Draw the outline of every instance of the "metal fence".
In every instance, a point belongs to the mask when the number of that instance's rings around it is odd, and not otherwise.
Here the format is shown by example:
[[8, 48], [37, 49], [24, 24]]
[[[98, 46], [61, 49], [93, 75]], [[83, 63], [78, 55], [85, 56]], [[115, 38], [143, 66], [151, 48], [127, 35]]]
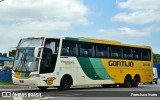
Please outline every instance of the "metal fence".
[[158, 74], [159, 79], [160, 77], [160, 64], [154, 64], [153, 66], [157, 68]]
[[0, 82], [3, 82], [12, 81], [12, 71], [0, 71]]

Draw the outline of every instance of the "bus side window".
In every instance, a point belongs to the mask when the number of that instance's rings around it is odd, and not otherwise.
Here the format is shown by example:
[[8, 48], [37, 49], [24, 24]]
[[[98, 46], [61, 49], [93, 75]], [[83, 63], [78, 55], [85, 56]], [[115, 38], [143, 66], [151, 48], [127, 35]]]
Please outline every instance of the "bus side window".
[[141, 50], [139, 49], [133, 49], [133, 59], [137, 60], [141, 60]]
[[122, 57], [121, 54], [121, 48], [117, 46], [113, 46], [115, 47], [110, 47], [111, 51], [111, 58], [117, 58], [118, 59]]
[[91, 56], [92, 56], [92, 52], [93, 50], [92, 49], [88, 49], [88, 55]]
[[131, 48], [124, 47], [123, 50], [123, 58], [126, 59], [132, 59], [133, 57], [132, 51]]
[[63, 40], [61, 52], [61, 56], [76, 56], [76, 43], [75, 43], [71, 41], [69, 41]]
[[68, 55], [69, 53], [69, 47], [64, 48], [66, 47], [62, 47], [61, 54], [62, 55]]
[[150, 54], [149, 50], [142, 50], [142, 60], [150, 60]]
[[93, 52], [94, 54], [93, 45], [92, 44], [84, 43], [80, 43], [79, 46], [79, 56], [89, 57], [93, 57], [94, 56]]
[[51, 67], [52, 65], [51, 64], [51, 60], [52, 56], [51, 58], [52, 52], [52, 50], [48, 48], [44, 48], [43, 52], [44, 50], [43, 54], [42, 65], [44, 67]]
[[84, 51], [84, 48], [80, 48], [80, 51], [81, 55], [86, 56], [88, 55], [88, 53], [85, 49]]
[[108, 46], [102, 45], [97, 45], [96, 50], [96, 57], [103, 57], [108, 58], [109, 54], [108, 53]]

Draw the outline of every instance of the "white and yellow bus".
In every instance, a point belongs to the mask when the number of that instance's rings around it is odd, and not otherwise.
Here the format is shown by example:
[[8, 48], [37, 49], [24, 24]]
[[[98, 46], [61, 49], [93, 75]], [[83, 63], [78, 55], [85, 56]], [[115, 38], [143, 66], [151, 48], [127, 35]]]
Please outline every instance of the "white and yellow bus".
[[99, 39], [80, 37], [81, 38], [63, 37], [48, 37], [34, 37], [22, 38], [17, 46], [16, 55], [14, 60], [14, 64], [12, 78], [14, 84], [25, 85], [34, 85], [43, 90], [49, 87], [56, 87], [62, 90], [68, 89], [72, 86], [85, 85], [94, 85], [98, 84], [104, 87], [111, 87], [109, 86], [115, 87], [118, 85], [121, 87], [137, 87], [141, 83], [151, 82], [153, 73], [152, 68], [152, 54], [151, 47], [147, 46], [140, 46], [127, 44], [123, 44], [117, 41], [112, 41]]

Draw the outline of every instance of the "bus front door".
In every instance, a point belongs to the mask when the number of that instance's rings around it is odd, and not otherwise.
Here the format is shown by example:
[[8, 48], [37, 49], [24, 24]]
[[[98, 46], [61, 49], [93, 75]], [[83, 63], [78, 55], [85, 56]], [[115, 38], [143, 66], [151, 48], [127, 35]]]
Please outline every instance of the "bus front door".
[[51, 39], [46, 39], [44, 48], [43, 49], [42, 57], [39, 71], [40, 75], [40, 77], [43, 77], [39, 80], [41, 80], [41, 84], [42, 86], [47, 85], [52, 85], [52, 82], [50, 81], [49, 83], [48, 80], [51, 80], [53, 81], [53, 76], [54, 76], [53, 72], [54, 72], [57, 60], [58, 52], [59, 44], [59, 40]]

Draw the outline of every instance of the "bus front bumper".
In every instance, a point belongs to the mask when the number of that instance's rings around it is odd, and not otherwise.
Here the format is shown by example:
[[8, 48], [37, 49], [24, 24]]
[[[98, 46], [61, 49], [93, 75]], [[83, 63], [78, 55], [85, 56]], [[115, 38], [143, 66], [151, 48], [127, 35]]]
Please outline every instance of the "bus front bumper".
[[23, 79], [19, 78], [13, 77], [12, 78], [14, 84], [22, 85], [26, 85], [31, 86], [31, 85], [38, 86], [40, 84], [38, 82], [39, 78], [38, 77], [32, 78]]

